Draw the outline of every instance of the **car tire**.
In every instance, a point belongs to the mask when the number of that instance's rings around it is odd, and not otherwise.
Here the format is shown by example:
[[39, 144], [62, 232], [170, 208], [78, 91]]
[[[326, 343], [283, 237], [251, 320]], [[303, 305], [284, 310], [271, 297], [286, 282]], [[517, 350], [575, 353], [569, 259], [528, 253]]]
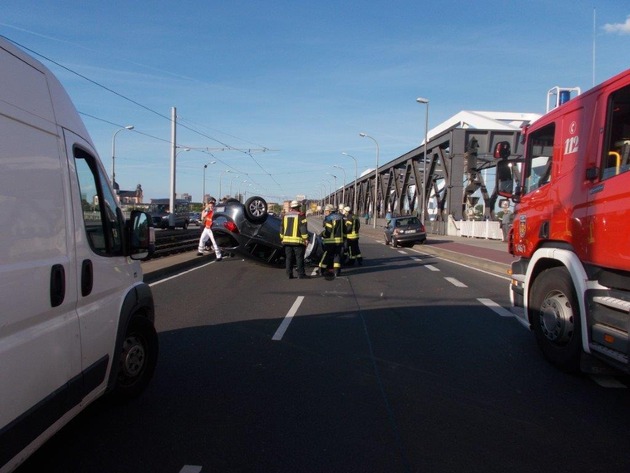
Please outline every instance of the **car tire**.
[[245, 215], [247, 219], [253, 223], [263, 223], [267, 219], [268, 213], [268, 208], [267, 203], [264, 198], [257, 196], [251, 196], [245, 203]]
[[394, 237], [392, 240], [392, 244], [393, 248], [398, 248], [398, 246], [399, 246], [397, 241]]
[[120, 348], [118, 370], [115, 384], [111, 393], [111, 399], [115, 401], [122, 401], [135, 398], [145, 389], [152, 377], [157, 363], [158, 353], [158, 337], [153, 323], [144, 316], [136, 315], [130, 320]]

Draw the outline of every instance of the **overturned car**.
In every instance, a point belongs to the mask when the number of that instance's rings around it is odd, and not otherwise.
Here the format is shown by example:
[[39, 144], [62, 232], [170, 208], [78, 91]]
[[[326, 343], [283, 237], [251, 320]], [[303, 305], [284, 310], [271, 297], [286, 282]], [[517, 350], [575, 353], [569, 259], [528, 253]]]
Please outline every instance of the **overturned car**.
[[[235, 199], [229, 199], [225, 202], [217, 203], [214, 210], [212, 229], [216, 242], [224, 253], [234, 252], [248, 257], [263, 263], [273, 265], [284, 265], [284, 250], [280, 238], [281, 218], [268, 212], [267, 203], [263, 197], [254, 196], [246, 200], [244, 204]], [[309, 243], [306, 249], [305, 264], [317, 265], [323, 254], [323, 249], [320, 237], [316, 234], [309, 231]]]

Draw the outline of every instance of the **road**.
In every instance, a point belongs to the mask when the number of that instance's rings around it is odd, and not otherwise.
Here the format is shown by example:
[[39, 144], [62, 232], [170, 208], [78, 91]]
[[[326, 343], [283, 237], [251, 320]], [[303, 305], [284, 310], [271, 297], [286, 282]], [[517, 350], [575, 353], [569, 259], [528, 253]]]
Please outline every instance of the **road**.
[[506, 279], [421, 253], [423, 246], [397, 250], [368, 239], [362, 241], [365, 265], [345, 270], [338, 279], [287, 280], [282, 269], [265, 267], [240, 258], [223, 258], [153, 284], [161, 346], [156, 378], [142, 397], [121, 407], [100, 402], [88, 409], [39, 451], [17, 472], [157, 472], [180, 473], [243, 472], [555, 472], [559, 471], [630, 472], [629, 392], [624, 386], [604, 387], [587, 377], [564, 374], [543, 361], [531, 335], [501, 308], [508, 306]]

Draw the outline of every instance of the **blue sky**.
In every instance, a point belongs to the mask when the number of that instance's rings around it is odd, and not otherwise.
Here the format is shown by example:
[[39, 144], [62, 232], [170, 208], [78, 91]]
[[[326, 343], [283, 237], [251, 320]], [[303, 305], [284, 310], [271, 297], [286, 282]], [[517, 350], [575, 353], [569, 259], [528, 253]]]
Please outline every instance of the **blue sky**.
[[[554, 86], [589, 88], [611, 76], [630, 67], [630, 6], [627, 1], [519, 1], [480, 0], [473, 2], [442, 0], [294, 1], [123, 1], [3, 0], [0, 34], [48, 58], [37, 57], [59, 76], [82, 115], [107, 170], [111, 173], [112, 136], [121, 126], [134, 125], [135, 129], [116, 134], [116, 178], [123, 190], [143, 186], [145, 199], [168, 197], [170, 181], [171, 106], [178, 109], [177, 143], [192, 150], [178, 154], [176, 190], [199, 201], [203, 190], [203, 164], [217, 160], [206, 169], [206, 192], [218, 197], [220, 180], [223, 194], [240, 192], [263, 195], [271, 200], [293, 199], [298, 193], [316, 199], [336, 184], [354, 180], [355, 164], [343, 151], [357, 158], [358, 174], [375, 167], [376, 143], [358, 135], [364, 131], [379, 143], [381, 165], [417, 147], [424, 138], [425, 107], [414, 100], [420, 96], [430, 99], [429, 129], [462, 110], [544, 113], [547, 91]], [[81, 78], [47, 59], [90, 79]], [[593, 68], [593, 43], [596, 51]]]

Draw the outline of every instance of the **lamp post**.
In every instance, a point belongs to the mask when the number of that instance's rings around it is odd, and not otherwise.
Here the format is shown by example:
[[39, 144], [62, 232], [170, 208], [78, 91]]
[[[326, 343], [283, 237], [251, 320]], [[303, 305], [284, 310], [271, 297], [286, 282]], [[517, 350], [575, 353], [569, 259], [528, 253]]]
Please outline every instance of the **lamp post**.
[[334, 168], [337, 168], [342, 170], [344, 175], [343, 187], [342, 194], [342, 202], [344, 205], [345, 207], [345, 191], [346, 175], [345, 171], [342, 167], [337, 165], [333, 165]]
[[355, 163], [355, 172], [354, 189], [353, 210], [353, 212], [358, 212], [357, 205], [357, 190], [358, 170], [358, 166], [357, 159], [354, 157], [345, 152], [342, 152], [342, 155], [345, 155], [353, 159]]
[[232, 190], [232, 186], [234, 179], [238, 178], [240, 176], [236, 175], [230, 180], [230, 193], [229, 191], [230, 198], [233, 198]]
[[332, 195], [331, 184], [329, 181], [323, 180], [322, 183], [324, 185], [324, 189], [328, 194], [328, 204], [331, 204]]
[[117, 130], [113, 133], [112, 142], [112, 187], [114, 188], [114, 192], [118, 194], [118, 186], [115, 180], [115, 141], [116, 135], [120, 132], [124, 130], [133, 130], [135, 126], [131, 125], [126, 126], [121, 128]]
[[329, 175], [333, 177], [334, 179], [334, 201], [333, 205], [336, 207], [338, 206], [336, 193], [337, 191], [337, 176], [330, 173], [326, 173]]
[[378, 178], [379, 156], [379, 151], [380, 153], [378, 142], [374, 138], [362, 132], [358, 134], [362, 137], [367, 137], [374, 141], [376, 145], [376, 158], [375, 181], [374, 204], [373, 210], [374, 214], [373, 228], [376, 228], [377, 211], [378, 191]]
[[205, 202], [206, 194], [205, 188], [206, 182], [206, 170], [208, 166], [209, 165], [217, 163], [215, 162], [217, 161], [212, 161], [205, 164], [204, 163], [203, 170], [203, 178], [202, 197], [201, 202], [203, 203]]
[[222, 176], [224, 175], [222, 174], [234, 172], [230, 170], [225, 170], [223, 171], [222, 171], [219, 177], [219, 195], [218, 197], [220, 201], [222, 198]]
[[426, 200], [426, 167], [428, 140], [428, 128], [429, 106], [429, 100], [425, 98], [419, 97], [416, 100], [418, 103], [426, 105], [425, 122], [424, 154], [423, 165], [422, 190], [422, 197], [421, 220], [424, 225], [425, 216]]

